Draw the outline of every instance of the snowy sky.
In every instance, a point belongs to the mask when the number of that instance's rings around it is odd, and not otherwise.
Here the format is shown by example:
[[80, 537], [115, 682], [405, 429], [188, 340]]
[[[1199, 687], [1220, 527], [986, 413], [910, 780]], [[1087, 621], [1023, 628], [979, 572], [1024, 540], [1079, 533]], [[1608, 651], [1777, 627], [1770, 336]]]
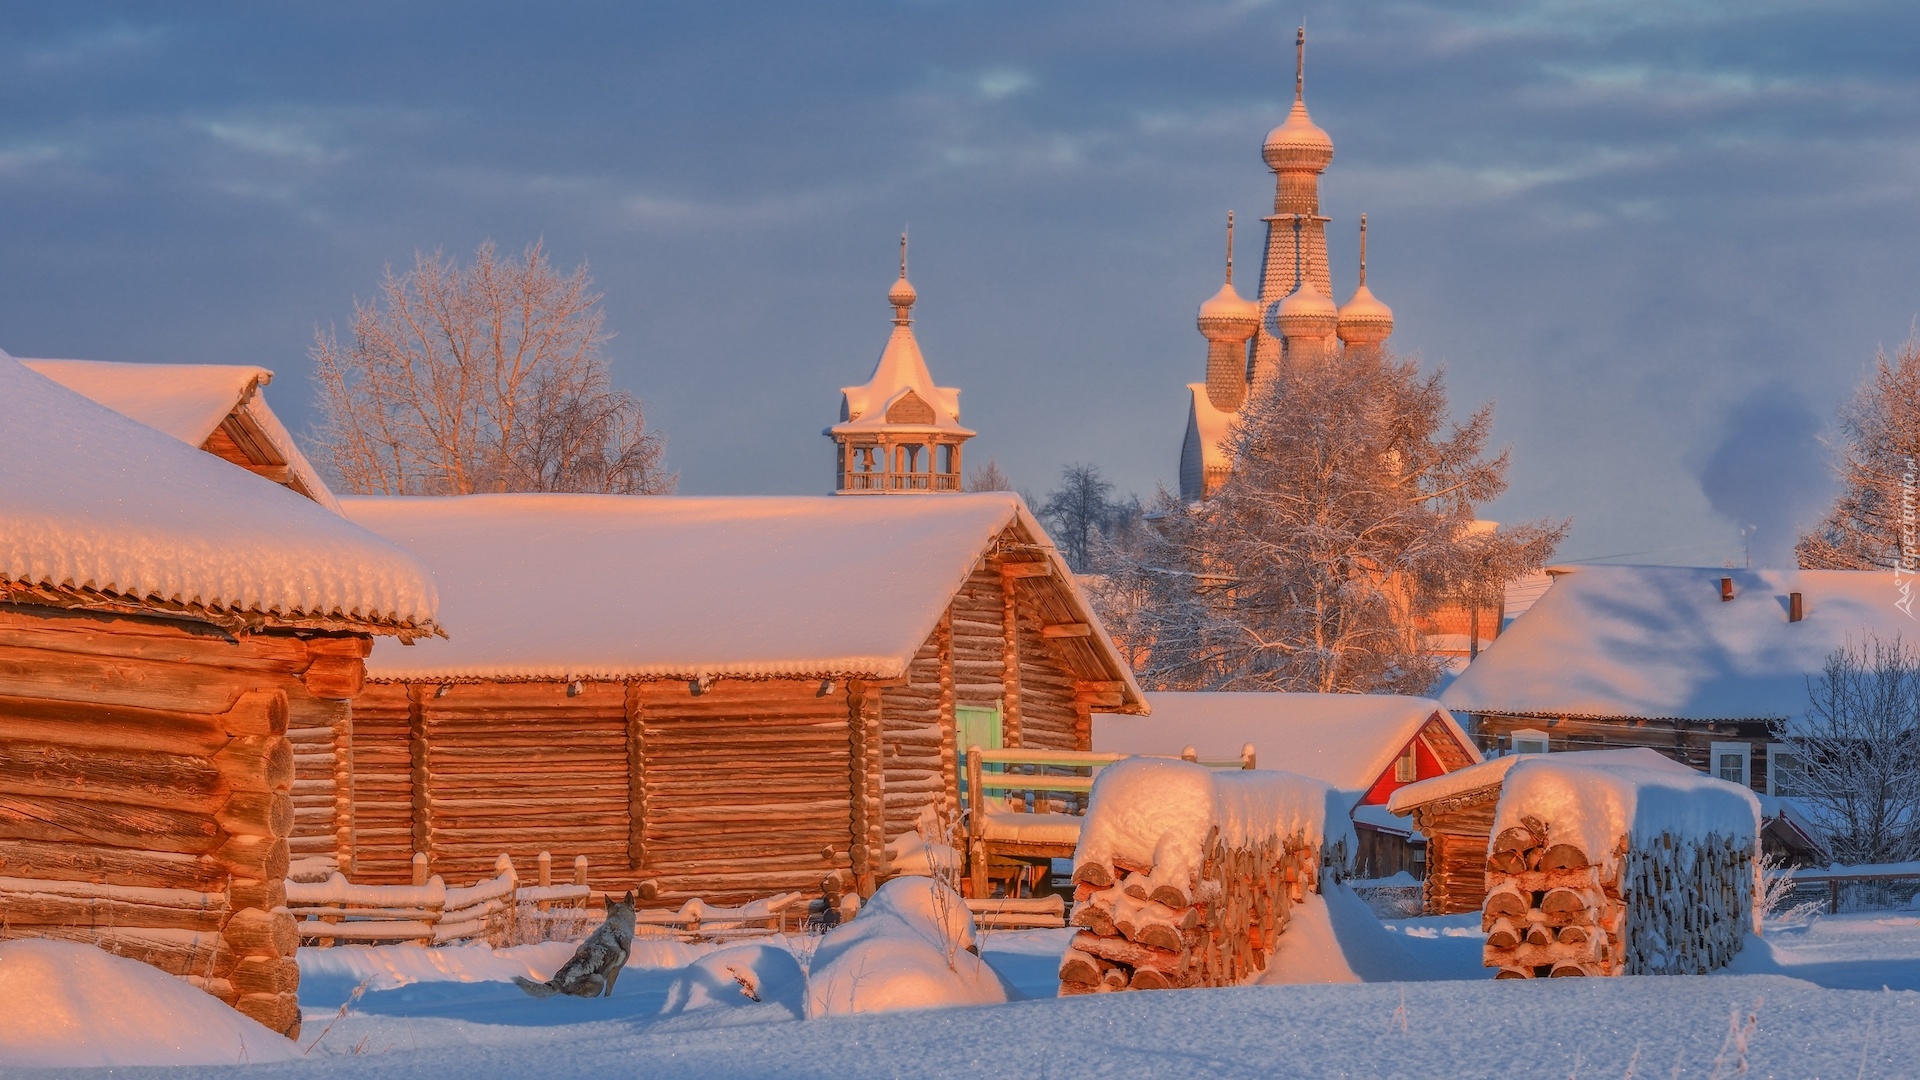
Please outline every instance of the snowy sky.
[[1352, 289], [1354, 217], [1371, 215], [1371, 285], [1397, 312], [1396, 344], [1447, 366], [1457, 409], [1495, 400], [1498, 438], [1514, 448], [1513, 486], [1492, 517], [1574, 516], [1564, 557], [1714, 563], [1740, 554], [1739, 526], [1757, 524], [1756, 553], [1777, 558], [1828, 492], [1818, 435], [1880, 345], [1897, 346], [1920, 311], [1920, 7], [1903, 3], [1635, 0], [1355, 3], [919, 3], [458, 5], [52, 5], [11, 10], [0, 51], [0, 343], [17, 355], [265, 364], [281, 374], [269, 395], [297, 431], [309, 424], [306, 349], [315, 324], [345, 324], [353, 301], [420, 248], [464, 255], [487, 237], [512, 250], [542, 236], [562, 267], [589, 259], [606, 305], [618, 380], [644, 398], [688, 493], [812, 493], [828, 486], [837, 387], [865, 380], [884, 341], [897, 231], [911, 223], [922, 343], [941, 382], [961, 387], [976, 462], [994, 456], [1023, 489], [1044, 494], [1066, 461], [1091, 461], [1142, 495], [1174, 478], [1188, 382], [1201, 377], [1205, 351], [1192, 312], [1219, 284], [1221, 216], [1267, 213], [1273, 186], [1257, 151], [1291, 95], [1293, 24], [1309, 21], [1308, 104], [1338, 150], [1322, 187], [1340, 296]]

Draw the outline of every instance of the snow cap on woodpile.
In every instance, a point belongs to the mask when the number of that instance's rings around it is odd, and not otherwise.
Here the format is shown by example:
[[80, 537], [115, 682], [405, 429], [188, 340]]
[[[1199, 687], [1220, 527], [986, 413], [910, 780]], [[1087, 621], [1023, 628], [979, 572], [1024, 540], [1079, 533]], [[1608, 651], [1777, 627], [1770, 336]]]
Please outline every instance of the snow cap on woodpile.
[[1103, 671], [1093, 678], [1125, 682], [1124, 708], [1141, 709], [1143, 696], [1063, 561], [1017, 494], [995, 492], [926, 498], [710, 497], [532, 494], [342, 499], [348, 517], [418, 553], [435, 574], [453, 639], [394, 649], [378, 644], [368, 662], [369, 678], [387, 681], [501, 681], [816, 677], [892, 679], [902, 676], [962, 586], [1004, 535], [1054, 564], [1043, 579], [1092, 631], [1083, 641]]
[[1741, 846], [1755, 846], [1761, 821], [1760, 801], [1748, 787], [1707, 776], [1645, 747], [1632, 750], [1525, 755], [1506, 773], [1495, 815], [1492, 837], [1532, 819], [1547, 825], [1546, 845], [1567, 844], [1578, 848], [1594, 861], [1609, 864], [1622, 837], [1637, 845], [1657, 841], [1663, 834], [1688, 841], [1717, 836]]
[[19, 600], [173, 610], [192, 615], [269, 625], [324, 625], [384, 632], [433, 633], [436, 599], [433, 582], [422, 566], [404, 551], [276, 483], [236, 467], [67, 389], [0, 351], [0, 400], [8, 404], [0, 426], [0, 592]]
[[[1701, 719], [1787, 719], [1807, 711], [1807, 678], [1819, 676], [1828, 655], [1869, 635], [1914, 637], [1914, 623], [1895, 604], [1902, 598], [1892, 574], [1875, 571], [1763, 570], [1642, 566], [1556, 567], [1554, 584], [1443, 692], [1440, 699], [1455, 712], [1511, 715]], [[1804, 619], [1790, 621], [1790, 596], [1803, 595]], [[1732, 579], [1733, 600], [1722, 601], [1721, 578]]]
[[1093, 748], [1099, 752], [1176, 755], [1193, 745], [1199, 759], [1223, 761], [1238, 758], [1244, 745], [1253, 744], [1259, 763], [1320, 780], [1347, 795], [1349, 806], [1363, 796], [1429, 720], [1437, 717], [1472, 762], [1480, 757], [1470, 738], [1441, 704], [1429, 698], [1389, 695], [1234, 692], [1151, 692], [1146, 695], [1152, 718], [1104, 715], [1094, 718]]
[[1350, 855], [1358, 846], [1342, 793], [1320, 780], [1275, 770], [1217, 770], [1175, 758], [1131, 757], [1105, 767], [1095, 779], [1074, 859], [1075, 867], [1091, 862], [1111, 868], [1116, 862], [1152, 868], [1152, 882], [1184, 883], [1200, 871], [1209, 834], [1218, 827], [1221, 841], [1231, 848], [1253, 847], [1265, 840], [1301, 837], [1327, 851], [1343, 844]]
[[285, 463], [293, 487], [334, 512], [340, 512], [334, 496], [285, 427], [258, 392], [274, 377], [269, 369], [247, 365], [129, 363], [85, 360], [21, 359], [23, 365], [104, 406], [165, 433], [195, 448], [201, 447], [232, 417], [240, 420]]

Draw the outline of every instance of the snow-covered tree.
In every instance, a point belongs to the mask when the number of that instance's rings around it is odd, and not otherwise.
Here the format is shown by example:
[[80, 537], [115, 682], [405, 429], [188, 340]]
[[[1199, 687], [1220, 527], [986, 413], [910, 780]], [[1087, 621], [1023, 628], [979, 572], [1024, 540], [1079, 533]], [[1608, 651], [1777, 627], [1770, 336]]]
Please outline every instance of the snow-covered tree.
[[989, 459], [986, 463], [976, 466], [968, 472], [965, 483], [965, 491], [972, 492], [1013, 491], [1013, 486], [1010, 480], [997, 464], [997, 460]]
[[1115, 505], [1112, 497], [1114, 485], [1102, 476], [1098, 466], [1073, 462], [1063, 469], [1060, 487], [1048, 495], [1038, 512], [1070, 567], [1083, 573], [1090, 568], [1093, 543], [1124, 503]]
[[1566, 523], [1543, 522], [1476, 532], [1473, 507], [1504, 491], [1507, 453], [1485, 454], [1492, 410], [1482, 407], [1463, 425], [1450, 426], [1442, 373], [1421, 377], [1417, 364], [1376, 349], [1350, 349], [1334, 360], [1289, 363], [1257, 385], [1232, 430], [1234, 470], [1216, 493], [1196, 504], [1167, 506], [1127, 544], [1102, 548], [1097, 603], [1125, 626], [1145, 683], [1167, 689], [1422, 693], [1439, 675], [1439, 662], [1414, 626], [1415, 617], [1462, 596], [1492, 604], [1506, 581], [1541, 567], [1565, 532]]
[[455, 494], [514, 491], [661, 493], [673, 490], [675, 478], [663, 470], [664, 436], [646, 429], [640, 401], [612, 385], [600, 348], [607, 338], [585, 264], [563, 277], [550, 266], [539, 243], [528, 247], [520, 261], [498, 258], [491, 242], [480, 245], [470, 266], [419, 253], [407, 274], [386, 273], [377, 302], [356, 303], [351, 343], [342, 344], [331, 331], [317, 333], [312, 353], [325, 421], [317, 448], [348, 489], [359, 494]]
[[1890, 362], [1883, 351], [1878, 357], [1873, 372], [1839, 413], [1836, 468], [1843, 488], [1827, 518], [1798, 540], [1797, 555], [1801, 567], [1823, 569], [1895, 569], [1920, 572], [1920, 534], [1916, 534], [1916, 487], [1920, 481], [1920, 341], [1909, 340]]
[[1787, 774], [1774, 777], [1776, 790], [1788, 790], [1822, 832], [1832, 855], [1840, 862], [1853, 864], [1909, 861], [1920, 857], [1920, 653], [1897, 636], [1889, 642], [1871, 637], [1830, 654], [1820, 677], [1809, 680], [1810, 708], [1805, 716], [1774, 724], [1776, 740], [1785, 745], [1790, 764], [1774, 759], [1773, 766]]

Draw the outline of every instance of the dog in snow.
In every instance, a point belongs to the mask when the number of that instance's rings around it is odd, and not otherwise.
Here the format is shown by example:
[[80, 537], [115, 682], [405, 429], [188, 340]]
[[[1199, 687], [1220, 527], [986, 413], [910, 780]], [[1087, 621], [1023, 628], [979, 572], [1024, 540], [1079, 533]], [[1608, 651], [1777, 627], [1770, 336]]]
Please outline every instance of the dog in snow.
[[538, 982], [516, 975], [513, 981], [530, 996], [545, 998], [557, 993], [580, 997], [609, 996], [612, 992], [618, 975], [629, 957], [636, 926], [636, 894], [630, 890], [623, 900], [608, 902], [606, 919], [578, 948], [571, 958], [547, 982]]

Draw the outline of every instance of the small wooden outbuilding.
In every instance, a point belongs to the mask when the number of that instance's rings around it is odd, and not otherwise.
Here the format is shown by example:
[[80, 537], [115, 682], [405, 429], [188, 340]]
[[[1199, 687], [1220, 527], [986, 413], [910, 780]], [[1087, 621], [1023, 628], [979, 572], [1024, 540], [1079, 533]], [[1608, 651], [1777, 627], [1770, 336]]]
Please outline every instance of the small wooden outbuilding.
[[1477, 765], [1481, 758], [1469, 738], [1444, 707], [1431, 699], [1394, 695], [1156, 692], [1145, 695], [1153, 713], [1150, 721], [1120, 716], [1097, 719], [1093, 746], [1099, 751], [1176, 756], [1191, 745], [1201, 760], [1234, 760], [1246, 744], [1254, 746], [1260, 766], [1318, 779], [1342, 794], [1359, 840], [1353, 869], [1361, 877], [1388, 877], [1403, 871], [1419, 875], [1424, 849], [1418, 837], [1385, 810], [1389, 797], [1406, 785]]
[[350, 752], [354, 834], [349, 873], [358, 882], [405, 881], [414, 851], [447, 878], [486, 874], [501, 851], [527, 864], [542, 849], [565, 862], [584, 854], [596, 890], [639, 887], [650, 903], [731, 902], [788, 890], [815, 890], [837, 870], [868, 891], [889, 874], [888, 846], [914, 830], [926, 811], [948, 822], [959, 809], [959, 752], [970, 743], [1087, 750], [1093, 711], [1146, 711], [1143, 697], [1057, 552], [1017, 495], [995, 493], [911, 498], [707, 498], [546, 495], [343, 499], [349, 517], [413, 550], [434, 570], [453, 640], [378, 645], [369, 662], [370, 685], [356, 702]]
[[433, 584], [410, 556], [320, 506], [76, 395], [0, 353], [0, 676], [0, 937], [51, 937], [89, 942], [183, 976], [278, 1032], [299, 1031], [294, 923], [284, 908], [294, 776], [290, 725], [338, 715], [360, 687], [371, 636], [433, 633]]

